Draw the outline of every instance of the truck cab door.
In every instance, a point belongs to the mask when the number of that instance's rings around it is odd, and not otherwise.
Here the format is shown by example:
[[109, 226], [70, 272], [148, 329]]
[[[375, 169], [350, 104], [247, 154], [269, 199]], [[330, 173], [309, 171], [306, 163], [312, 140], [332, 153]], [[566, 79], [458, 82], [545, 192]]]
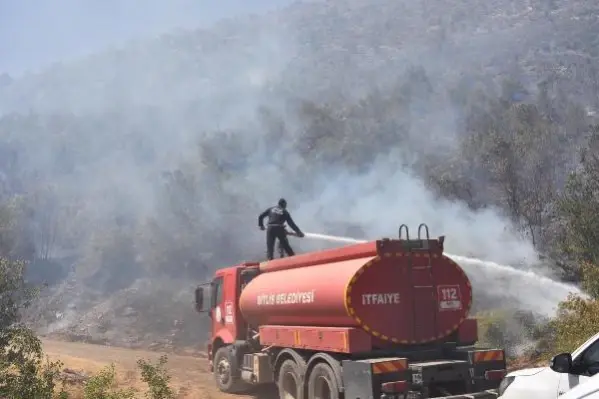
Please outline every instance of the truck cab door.
[[224, 277], [220, 276], [214, 279], [212, 283], [211, 300], [211, 305], [210, 316], [212, 319], [212, 335], [213, 337], [217, 336], [219, 331], [223, 328], [224, 324], [223, 309], [223, 305]]
[[195, 308], [198, 313], [207, 313], [212, 320], [212, 328], [211, 328], [213, 335], [219, 330], [224, 322], [222, 310], [223, 310], [223, 301], [224, 277], [219, 276], [209, 283], [205, 283], [198, 286], [195, 291]]
[[209, 283], [202, 284], [196, 288], [195, 294], [196, 310], [200, 313], [207, 313], [211, 319], [211, 340], [218, 338], [222, 340], [224, 344], [231, 344], [235, 339], [237, 331], [236, 325], [238, 317], [236, 317], [237, 291], [237, 270], [233, 268], [217, 276]]
[[561, 373], [559, 379], [558, 397], [590, 379], [593, 376], [599, 372], [599, 338], [578, 355], [572, 359], [572, 371], [569, 373]]

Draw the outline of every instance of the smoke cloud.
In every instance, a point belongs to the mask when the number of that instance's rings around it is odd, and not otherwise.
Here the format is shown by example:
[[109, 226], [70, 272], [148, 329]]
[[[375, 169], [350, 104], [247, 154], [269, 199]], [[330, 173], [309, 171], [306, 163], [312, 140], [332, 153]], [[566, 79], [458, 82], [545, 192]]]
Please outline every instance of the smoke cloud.
[[[4, 149], [16, 156], [15, 170], [4, 174], [5, 191], [40, 189], [42, 181], [54, 187], [52, 194], [61, 213], [73, 217], [55, 244], [54, 255], [75, 250], [80, 265], [97, 231], [117, 222], [126, 226], [154, 221], [164, 238], [135, 248], [137, 263], [155, 258], [150, 251], [162, 245], [178, 256], [185, 231], [196, 244], [188, 258], [200, 258], [194, 265], [214, 269], [244, 260], [264, 258], [265, 240], [257, 225], [257, 214], [284, 196], [297, 223], [304, 231], [367, 238], [396, 236], [400, 224], [407, 223], [413, 238], [421, 222], [428, 224], [431, 236], [446, 235], [446, 251], [520, 267], [539, 263], [533, 247], [496, 208], [473, 211], [462, 203], [440, 199], [426, 187], [414, 166], [423, 160], [441, 159], [456, 148], [463, 113], [450, 98], [451, 89], [467, 94], [480, 80], [463, 78], [459, 74], [475, 74], [486, 64], [525, 45], [515, 39], [523, 36], [528, 26], [511, 27], [491, 23], [492, 15], [482, 19], [437, 8], [436, 29], [425, 29], [435, 19], [409, 2], [388, 2], [388, 13], [356, 2], [297, 4], [280, 14], [218, 22], [213, 29], [179, 32], [151, 40], [139, 40], [121, 48], [97, 53], [35, 74], [26, 75], [0, 89], [0, 107]], [[400, 86], [409, 92], [408, 99], [385, 103], [395, 109], [383, 115], [359, 115], [358, 100], [368, 95], [370, 102], [394, 96]], [[400, 32], [426, 32], [420, 41], [404, 40], [394, 47], [380, 29], [393, 24]], [[356, 107], [354, 119], [318, 124], [332, 115], [317, 114], [328, 107], [335, 118], [347, 107]], [[352, 149], [356, 167], [344, 168], [342, 150], [331, 159], [335, 146]], [[329, 155], [325, 155], [305, 137], [321, 130], [322, 136], [315, 142], [327, 144]], [[493, 34], [477, 36], [470, 44], [463, 38], [483, 24]], [[324, 244], [291, 239], [300, 251], [322, 248]], [[413, 24], [404, 26], [382, 14], [401, 15]], [[332, 125], [347, 129], [347, 139], [327, 131]], [[492, 279], [497, 276], [472, 267], [467, 273]], [[545, 32], [548, 27], [542, 22], [530, 24], [530, 32]], [[445, 13], [465, 23], [458, 28], [452, 22], [439, 20]], [[326, 104], [306, 112], [307, 100]], [[360, 35], [358, 17], [367, 16]], [[176, 19], [184, 27], [191, 20]], [[527, 293], [511, 292], [509, 298]], [[150, 8], [158, 15], [155, 1]], [[546, 302], [537, 309], [546, 311]]]

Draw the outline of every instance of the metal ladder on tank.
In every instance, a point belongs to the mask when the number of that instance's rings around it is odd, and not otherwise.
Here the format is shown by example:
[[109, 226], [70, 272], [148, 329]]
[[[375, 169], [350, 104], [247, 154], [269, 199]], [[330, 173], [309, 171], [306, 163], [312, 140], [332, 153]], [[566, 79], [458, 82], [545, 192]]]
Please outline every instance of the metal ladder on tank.
[[[433, 320], [433, 328], [436, 333], [437, 329], [438, 302], [436, 285], [432, 268], [432, 255], [429, 243], [430, 238], [428, 226], [424, 223], [421, 223], [418, 228], [418, 237], [419, 245], [418, 250], [422, 250], [426, 249], [427, 253], [427, 265], [423, 266], [413, 266], [413, 257], [414, 247], [410, 241], [408, 226], [403, 223], [399, 228], [399, 239], [402, 240], [402, 232], [404, 227], [405, 229], [408, 253], [408, 264], [410, 280], [410, 285], [415, 289], [430, 289], [431, 295], [431, 302], [433, 310], [432, 314]], [[413, 274], [414, 270], [426, 270], [428, 273], [428, 277], [429, 285], [423, 286], [424, 285], [415, 286]], [[417, 337], [417, 326], [415, 322], [417, 317], [417, 304], [415, 301], [412, 306], [413, 318], [413, 337]], [[423, 228], [425, 229], [426, 237], [426, 241], [423, 241], [421, 233]]]

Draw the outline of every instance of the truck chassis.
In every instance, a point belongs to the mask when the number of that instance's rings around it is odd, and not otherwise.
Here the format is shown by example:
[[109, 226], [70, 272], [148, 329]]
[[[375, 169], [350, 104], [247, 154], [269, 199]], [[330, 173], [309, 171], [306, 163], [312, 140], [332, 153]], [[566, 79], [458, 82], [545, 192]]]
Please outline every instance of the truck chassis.
[[498, 397], [496, 389], [505, 374], [505, 365], [504, 351], [500, 349], [483, 349], [445, 345], [441, 348], [423, 348], [419, 350], [364, 354], [360, 356], [278, 347], [254, 348], [246, 341], [239, 341], [232, 345], [226, 345], [211, 351], [211, 366], [217, 385], [225, 393], [243, 393], [253, 386], [276, 383], [280, 399], [393, 399], [397, 398], [422, 399], [442, 398], [447, 399], [489, 399]]

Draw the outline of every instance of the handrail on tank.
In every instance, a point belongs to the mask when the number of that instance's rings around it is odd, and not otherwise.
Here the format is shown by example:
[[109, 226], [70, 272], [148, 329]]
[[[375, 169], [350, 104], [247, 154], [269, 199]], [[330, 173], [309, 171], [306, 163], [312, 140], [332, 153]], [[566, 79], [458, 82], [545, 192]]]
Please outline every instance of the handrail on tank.
[[419, 226], [418, 231], [418, 239], [421, 240], [421, 230], [423, 226], [425, 229], [426, 235], [426, 239], [429, 240], [430, 240], [429, 231], [428, 227], [425, 223], [421, 223]]
[[405, 224], [401, 224], [399, 228], [399, 238], [401, 241], [402, 237], [402, 231], [405, 226], [406, 237], [406, 240], [410, 241], [409, 234], [409, 230], [407, 225]]

